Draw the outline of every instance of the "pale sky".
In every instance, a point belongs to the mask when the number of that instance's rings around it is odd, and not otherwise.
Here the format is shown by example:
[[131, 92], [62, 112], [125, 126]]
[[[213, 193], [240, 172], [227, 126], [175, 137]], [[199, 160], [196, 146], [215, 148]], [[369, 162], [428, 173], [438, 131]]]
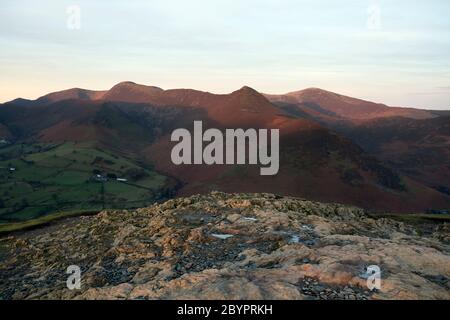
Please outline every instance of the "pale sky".
[[[90, 0], [69, 1], [61, 0], [0, 0], [0, 103], [17, 97], [36, 98], [49, 92], [75, 87], [94, 89], [108, 89], [118, 82], [127, 80], [165, 88], [191, 88], [225, 94], [246, 85], [267, 93], [284, 93], [311, 87], [316, 87], [352, 96], [396, 106], [407, 106], [434, 109], [450, 109], [450, 0], [444, 0], [248, 0], [150, 0], [146, 1]], [[79, 6], [81, 14], [80, 29], [68, 28], [74, 25], [66, 9], [71, 5]]]

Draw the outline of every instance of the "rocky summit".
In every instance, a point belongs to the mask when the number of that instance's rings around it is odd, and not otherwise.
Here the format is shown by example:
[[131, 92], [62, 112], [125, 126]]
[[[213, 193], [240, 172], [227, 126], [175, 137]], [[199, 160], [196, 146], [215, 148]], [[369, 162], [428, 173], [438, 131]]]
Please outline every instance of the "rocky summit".
[[[104, 211], [96, 215], [66, 219], [38, 229], [3, 236], [0, 240], [0, 299], [345, 299], [354, 300], [377, 299], [450, 299], [450, 246], [448, 226], [442, 225], [425, 234], [420, 232], [413, 226], [385, 218], [373, 218], [361, 209], [337, 204], [325, 204], [269, 194], [229, 194], [214, 192], [206, 195], [175, 199], [143, 209], [122, 211]], [[81, 268], [81, 290], [68, 290], [66, 269], [73, 264]], [[366, 268], [375, 264], [381, 268], [381, 289], [368, 290]]]

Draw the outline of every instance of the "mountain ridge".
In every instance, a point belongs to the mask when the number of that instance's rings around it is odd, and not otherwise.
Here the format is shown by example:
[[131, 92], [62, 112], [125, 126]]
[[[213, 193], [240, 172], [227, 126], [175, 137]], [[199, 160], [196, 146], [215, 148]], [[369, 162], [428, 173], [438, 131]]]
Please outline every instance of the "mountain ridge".
[[[402, 173], [388, 165], [389, 157], [384, 157], [380, 162], [376, 153], [371, 152], [370, 145], [357, 142], [353, 129], [360, 124], [347, 120], [348, 128], [340, 127], [343, 113], [336, 122], [336, 113], [329, 109], [328, 92], [318, 89], [309, 89], [308, 99], [315, 98], [314, 91], [326, 96], [315, 101], [320, 104], [307, 106], [308, 110], [300, 112], [296, 105], [280, 106], [268, 97], [249, 87], [245, 86], [228, 94], [217, 94], [189, 89], [164, 90], [158, 87], [139, 85], [129, 81], [119, 83], [106, 93], [86, 91], [79, 89], [47, 95], [46, 101], [55, 101], [40, 104], [8, 103], [0, 106], [0, 127], [3, 132], [12, 134], [15, 142], [33, 141], [43, 143], [54, 143], [68, 141], [92, 143], [136, 157], [148, 163], [162, 174], [179, 179], [182, 186], [177, 192], [181, 195], [207, 192], [214, 188], [230, 192], [234, 190], [242, 192], [281, 192], [286, 195], [303, 196], [313, 200], [339, 202], [353, 204], [378, 211], [421, 212], [431, 209], [444, 209], [450, 206], [450, 196], [440, 191], [450, 187], [439, 179], [437, 188], [421, 178], [427, 171], [422, 170], [422, 175], [409, 175], [408, 171]], [[205, 128], [217, 128], [222, 130], [228, 128], [280, 129], [280, 170], [278, 176], [271, 178], [260, 178], [252, 166], [176, 166], [171, 163], [170, 151], [174, 144], [170, 139], [170, 133], [177, 128], [192, 130], [193, 120], [202, 120]], [[415, 135], [426, 135], [428, 131], [419, 130]], [[339, 94], [331, 94], [332, 99], [341, 99]], [[447, 171], [445, 160], [439, 168]], [[427, 150], [427, 144], [421, 144], [420, 148]], [[445, 144], [438, 146], [444, 152]], [[419, 161], [415, 168], [421, 169]], [[325, 115], [329, 121], [323, 121]]]
[[[192, 89], [169, 89], [165, 90], [156, 86], [144, 85], [129, 81], [124, 81], [115, 85], [108, 90], [92, 90], [77, 88], [72, 88], [50, 93], [33, 100], [19, 98], [5, 103], [17, 103], [17, 100], [45, 103], [77, 98], [85, 100], [100, 100], [119, 101], [143, 103], [153, 103], [145, 98], [155, 98], [154, 95], [169, 93], [169, 95], [176, 96], [176, 93], [186, 92], [214, 96], [222, 96], [232, 94], [241, 90], [248, 91], [260, 92], [248, 86], [245, 86], [228, 94], [218, 94]], [[349, 105], [354, 104], [369, 104], [378, 108], [387, 109], [393, 108], [396, 110], [403, 110], [405, 116], [412, 115], [406, 111], [419, 110], [422, 112], [416, 115], [418, 117], [433, 117], [432, 111], [416, 108], [389, 106], [381, 103], [377, 103], [362, 99], [355, 98], [319, 88], [313, 87], [295, 91], [284, 94], [270, 94], [260, 93], [272, 101], [281, 101], [295, 103], [306, 102], [315, 96], [331, 96], [346, 100]], [[133, 92], [136, 96], [134, 97], [126, 96]]]

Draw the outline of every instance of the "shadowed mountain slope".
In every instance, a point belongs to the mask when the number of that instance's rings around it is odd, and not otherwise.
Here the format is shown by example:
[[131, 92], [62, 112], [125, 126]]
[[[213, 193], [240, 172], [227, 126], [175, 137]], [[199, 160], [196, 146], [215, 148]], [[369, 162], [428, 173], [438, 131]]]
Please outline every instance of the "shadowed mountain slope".
[[[216, 94], [188, 89], [164, 90], [156, 87], [144, 86], [129, 82], [122, 82], [107, 92], [69, 90], [45, 96], [54, 102], [42, 104], [10, 103], [0, 106], [0, 123], [14, 136], [16, 141], [85, 141], [94, 142], [117, 152], [133, 155], [151, 163], [159, 172], [178, 179], [182, 185], [179, 194], [203, 193], [214, 189], [232, 192], [272, 192], [303, 197], [315, 200], [347, 203], [378, 211], [398, 211], [407, 212], [446, 208], [450, 207], [450, 197], [418, 182], [401, 175], [367, 153], [350, 139], [334, 132], [313, 118], [310, 111], [299, 111], [309, 116], [302, 116], [271, 102], [265, 96], [246, 86], [229, 94]], [[202, 120], [205, 128], [280, 128], [280, 170], [276, 176], [260, 176], [258, 165], [173, 165], [170, 156], [174, 144], [170, 140], [170, 133], [177, 128], [186, 128], [192, 130], [193, 120]], [[288, 98], [303, 103], [312, 103], [311, 98], [319, 93], [321, 106], [308, 109], [333, 118], [351, 115], [355, 119], [389, 113], [391, 108], [379, 104], [371, 111], [373, 104], [367, 102], [358, 113], [354, 104], [359, 100], [332, 94], [330, 98], [322, 97], [324, 91], [313, 89], [301, 93], [291, 94]], [[428, 117], [427, 111], [402, 109], [416, 117]], [[339, 100], [340, 105], [334, 108], [334, 100]], [[344, 109], [348, 106], [353, 106], [350, 111]]]

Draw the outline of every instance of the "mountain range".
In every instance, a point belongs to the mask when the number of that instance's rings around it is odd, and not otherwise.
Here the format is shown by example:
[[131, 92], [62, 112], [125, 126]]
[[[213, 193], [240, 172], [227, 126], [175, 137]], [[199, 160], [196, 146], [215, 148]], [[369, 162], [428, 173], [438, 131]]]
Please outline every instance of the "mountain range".
[[[122, 82], [106, 91], [95, 91], [76, 88], [48, 94], [35, 100], [17, 99], [0, 105], [0, 138], [13, 144], [24, 143], [60, 143], [65, 142], [92, 143], [114, 154], [131, 158], [149, 164], [160, 174], [178, 181], [177, 195], [188, 195], [218, 190], [228, 192], [267, 192], [321, 201], [356, 205], [377, 212], [419, 212], [450, 209], [450, 117], [446, 112], [394, 107], [353, 98], [315, 88], [279, 95], [264, 94], [246, 86], [229, 94], [217, 94], [189, 89], [164, 90], [158, 87], [141, 85], [131, 82]], [[205, 127], [220, 128], [280, 128], [280, 172], [274, 177], [259, 176], [257, 167], [248, 165], [173, 165], [170, 159], [170, 151], [174, 144], [170, 139], [171, 132], [178, 128], [193, 129], [193, 120], [202, 120]]]

